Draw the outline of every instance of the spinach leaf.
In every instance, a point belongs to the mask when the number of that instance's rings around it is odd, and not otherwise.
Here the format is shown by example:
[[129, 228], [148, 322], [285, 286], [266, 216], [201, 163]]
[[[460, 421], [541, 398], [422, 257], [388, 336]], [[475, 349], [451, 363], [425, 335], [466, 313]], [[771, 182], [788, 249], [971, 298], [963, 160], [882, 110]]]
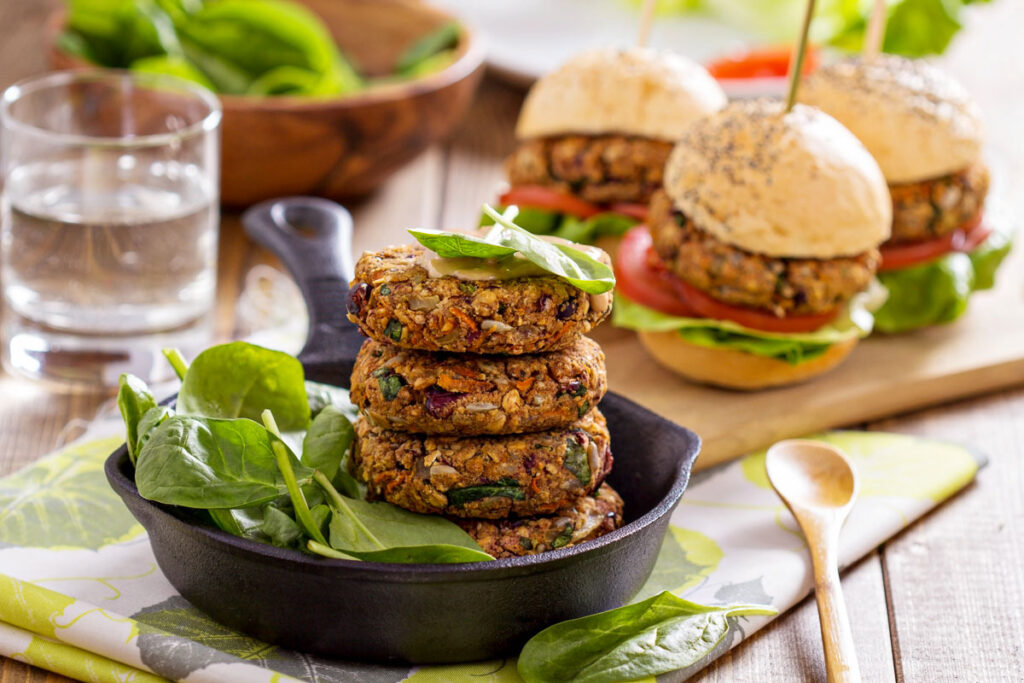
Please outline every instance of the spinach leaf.
[[641, 602], [553, 625], [537, 634], [524, 646], [518, 661], [518, 672], [527, 683], [545, 683], [551, 681], [582, 683], [602, 683], [647, 678], [690, 666], [711, 652], [728, 631], [728, 617], [775, 614], [775, 609], [762, 606], [703, 606], [681, 599], [667, 591]]
[[347, 417], [336, 407], [329, 405], [322, 410], [312, 422], [303, 440], [301, 461], [303, 465], [321, 472], [332, 482], [339, 476], [351, 477], [341, 466], [346, 459], [355, 437], [353, 426]]
[[137, 450], [141, 450], [148, 441], [152, 432], [169, 417], [175, 414], [173, 410], [165, 406], [155, 406], [144, 413], [136, 428]]
[[136, 461], [137, 453], [138, 426], [144, 414], [151, 409], [156, 407], [156, 401], [143, 380], [131, 374], [122, 374], [119, 379], [119, 389], [117, 397], [118, 408], [126, 427], [126, 442], [129, 458], [133, 465]]
[[505, 497], [517, 500], [525, 500], [525, 494], [518, 482], [510, 478], [504, 478], [495, 483], [471, 486], [448, 490], [447, 495], [449, 504], [460, 507], [470, 502], [490, 497]]
[[399, 56], [394, 71], [398, 74], [406, 76], [416, 74], [420, 69], [422, 64], [439, 53], [453, 48], [458, 44], [460, 31], [459, 23], [453, 22], [448, 22], [424, 36], [415, 42]]
[[306, 380], [305, 384], [311, 417], [315, 418], [327, 405], [333, 405], [348, 417], [350, 421], [355, 420], [358, 416], [358, 410], [351, 402], [348, 390], [340, 387]]
[[265, 509], [259, 530], [273, 545], [280, 547], [294, 547], [300, 543], [303, 537], [303, 532], [294, 519], [278, 508], [269, 504]]
[[259, 422], [262, 411], [271, 409], [282, 430], [304, 429], [308, 424], [310, 412], [301, 363], [289, 354], [242, 342], [234, 342], [212, 347], [200, 353], [187, 369], [177, 401], [177, 410], [182, 414], [219, 418], [242, 417]]
[[370, 502], [342, 497], [330, 484], [322, 473], [316, 473], [314, 478], [323, 487], [329, 498], [333, 514], [329, 523], [330, 547], [345, 554], [362, 559], [385, 562], [466, 562], [492, 560], [491, 556], [483, 552], [475, 541], [456, 524], [442, 517], [413, 513], [385, 502]]
[[[571, 437], [566, 437], [566, 449], [563, 461], [564, 466], [584, 485], [589, 485], [592, 474], [586, 450], [586, 448], [575, 439]], [[590, 404], [586, 404], [588, 408]]]
[[326, 539], [312, 516], [310, 508], [295, 474], [293, 463], [295, 459], [290, 450], [283, 440], [273, 414], [270, 410], [264, 410], [261, 416], [263, 422], [270, 437], [270, 444], [279, 470], [285, 482], [287, 490], [291, 500], [295, 516], [300, 525], [310, 537], [319, 542], [325, 543]]
[[233, 535], [262, 542], [266, 542], [270, 539], [262, 530], [267, 510], [271, 508], [270, 504], [230, 509], [220, 508], [209, 510], [210, 516], [218, 528]]
[[482, 211], [496, 223], [485, 236], [480, 237], [448, 232], [428, 230], [413, 230], [409, 231], [420, 243], [436, 252], [442, 257], [467, 256], [482, 258], [506, 258], [517, 254], [544, 270], [565, 280], [574, 286], [588, 293], [604, 293], [614, 288], [615, 278], [611, 267], [570, 245], [544, 240], [512, 222], [508, 217], [485, 205]]
[[[270, 434], [261, 425], [246, 419], [229, 420], [176, 415], [167, 418], [151, 432], [149, 438], [140, 449], [136, 465], [135, 479], [140, 495], [156, 502], [200, 509], [249, 507], [270, 501], [288, 492], [285, 480], [278, 468]], [[293, 461], [293, 470], [306, 484], [313, 472]]]

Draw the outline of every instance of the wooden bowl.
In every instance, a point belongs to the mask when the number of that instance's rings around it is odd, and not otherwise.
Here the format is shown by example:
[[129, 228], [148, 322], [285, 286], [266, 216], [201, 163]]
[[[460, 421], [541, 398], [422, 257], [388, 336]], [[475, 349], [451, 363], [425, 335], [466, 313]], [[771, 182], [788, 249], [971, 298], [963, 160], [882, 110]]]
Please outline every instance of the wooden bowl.
[[[365, 195], [432, 144], [445, 137], [464, 115], [482, 76], [484, 53], [479, 37], [463, 26], [454, 62], [441, 71], [416, 80], [376, 87], [352, 96], [324, 99], [289, 97], [251, 97], [223, 95], [221, 202], [230, 205], [244, 205], [285, 195], [316, 195], [342, 200]], [[386, 74], [401, 52], [416, 40], [454, 17], [416, 0], [300, 0], [323, 19], [340, 47], [365, 75]], [[50, 58], [54, 68], [78, 68], [89, 65], [61, 51], [55, 42], [67, 15], [62, 9], [50, 21]]]

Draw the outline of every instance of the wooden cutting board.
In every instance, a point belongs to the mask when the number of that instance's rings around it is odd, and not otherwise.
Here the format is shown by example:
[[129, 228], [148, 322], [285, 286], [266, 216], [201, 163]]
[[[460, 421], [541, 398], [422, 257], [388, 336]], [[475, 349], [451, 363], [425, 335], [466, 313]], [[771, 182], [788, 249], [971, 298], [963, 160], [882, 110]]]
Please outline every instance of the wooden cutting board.
[[602, 344], [607, 356], [609, 388], [694, 431], [703, 439], [703, 451], [696, 464], [698, 470], [766, 446], [779, 439], [801, 436], [832, 427], [847, 426], [1024, 382], [1024, 248], [1019, 243], [999, 271], [996, 289], [973, 294], [968, 312], [955, 323], [898, 336], [876, 336], [861, 342], [842, 365], [828, 374], [797, 386], [751, 393], [722, 390], [689, 383], [658, 365], [649, 357], [633, 333], [604, 325], [592, 335]]

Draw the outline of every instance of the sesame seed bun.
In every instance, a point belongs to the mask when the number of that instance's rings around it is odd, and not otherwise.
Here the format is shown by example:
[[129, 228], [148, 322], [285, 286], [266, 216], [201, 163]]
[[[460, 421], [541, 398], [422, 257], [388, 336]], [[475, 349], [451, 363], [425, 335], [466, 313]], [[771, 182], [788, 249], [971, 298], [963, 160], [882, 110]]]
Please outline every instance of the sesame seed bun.
[[852, 351], [858, 340], [854, 339], [831, 345], [825, 353], [811, 360], [794, 365], [778, 359], [756, 355], [732, 349], [703, 347], [686, 341], [675, 332], [659, 332], [639, 331], [638, 335], [641, 342], [657, 362], [689, 380], [718, 387], [741, 390], [756, 390], [793, 384], [811, 379], [828, 371], [840, 364]]
[[931, 179], [964, 169], [978, 159], [983, 141], [983, 128], [979, 110], [967, 91], [957, 82], [940, 70], [926, 62], [885, 55], [868, 61], [846, 60], [819, 70], [801, 86], [800, 100], [823, 110], [837, 119], [858, 137], [877, 160], [888, 182], [894, 184]]
[[690, 121], [723, 108], [727, 98], [718, 84], [703, 67], [675, 53], [640, 48], [622, 50], [606, 49], [591, 50], [581, 53], [535, 83], [524, 102], [516, 130], [517, 137], [521, 139], [568, 134], [620, 134], [675, 141]]
[[855, 136], [833, 118], [813, 108], [799, 104], [786, 114], [781, 102], [768, 99], [734, 102], [719, 112], [690, 124], [673, 150], [666, 165], [664, 185], [675, 206], [701, 229], [722, 241], [750, 252], [776, 257], [827, 258], [858, 255], [885, 241], [890, 236], [892, 207], [887, 185], [877, 163]]

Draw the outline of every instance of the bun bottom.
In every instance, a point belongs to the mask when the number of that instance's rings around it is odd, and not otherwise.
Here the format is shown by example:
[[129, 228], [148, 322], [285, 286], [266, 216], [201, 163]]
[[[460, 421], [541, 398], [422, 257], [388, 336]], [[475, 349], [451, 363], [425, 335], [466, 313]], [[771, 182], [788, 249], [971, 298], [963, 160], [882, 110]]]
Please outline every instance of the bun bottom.
[[856, 339], [831, 345], [825, 353], [814, 359], [794, 365], [781, 360], [752, 354], [732, 349], [710, 348], [689, 343], [674, 332], [649, 332], [639, 331], [638, 335], [643, 346], [660, 364], [692, 381], [724, 388], [740, 390], [755, 390], [792, 384], [807, 380], [829, 371], [843, 361], [857, 343]]

